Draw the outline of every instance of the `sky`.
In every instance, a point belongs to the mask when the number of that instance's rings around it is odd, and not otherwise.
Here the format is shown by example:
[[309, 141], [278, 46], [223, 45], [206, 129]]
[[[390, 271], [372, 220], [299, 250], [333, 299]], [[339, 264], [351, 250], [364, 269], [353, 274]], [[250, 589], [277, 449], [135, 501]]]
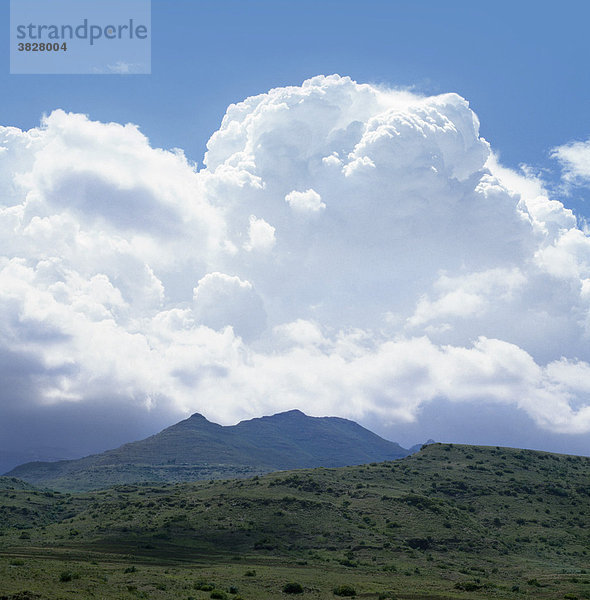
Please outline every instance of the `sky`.
[[[542, 3], [401, 2], [152, 1], [152, 75], [9, 75], [7, 52], [0, 70], [0, 407], [0, 469], [28, 460], [82, 456], [146, 436], [197, 411], [223, 425], [296, 407], [311, 415], [349, 417], [406, 447], [426, 439], [522, 447], [590, 455], [590, 241], [588, 237], [590, 167], [588, 40], [585, 30], [590, 10], [585, 2]], [[1, 44], [8, 49], [9, 6], [1, 3]]]

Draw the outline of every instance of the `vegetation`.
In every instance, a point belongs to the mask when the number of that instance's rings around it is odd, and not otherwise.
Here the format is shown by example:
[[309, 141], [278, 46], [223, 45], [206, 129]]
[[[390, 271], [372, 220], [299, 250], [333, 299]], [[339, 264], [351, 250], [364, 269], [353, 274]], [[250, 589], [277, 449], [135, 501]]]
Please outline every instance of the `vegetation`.
[[334, 595], [344, 597], [352, 597], [356, 596], [356, 591], [354, 587], [350, 585], [338, 585], [334, 590]]
[[34, 486], [23, 481], [15, 477], [0, 476], [0, 490], [33, 490], [36, 488]]
[[403, 460], [334, 469], [323, 468], [275, 473], [250, 479], [157, 485], [127, 485], [76, 495], [14, 487], [0, 490], [0, 600], [54, 600], [75, 597], [103, 599], [203, 600], [211, 598], [276, 600], [289, 594], [316, 599], [354, 597], [385, 599], [566, 598], [590, 599], [589, 547], [590, 459], [514, 449], [433, 444]]

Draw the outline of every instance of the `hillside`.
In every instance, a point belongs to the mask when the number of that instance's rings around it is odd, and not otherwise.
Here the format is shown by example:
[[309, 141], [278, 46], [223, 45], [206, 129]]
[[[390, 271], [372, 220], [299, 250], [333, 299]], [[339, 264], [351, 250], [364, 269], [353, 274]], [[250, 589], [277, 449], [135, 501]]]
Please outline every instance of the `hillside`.
[[35, 487], [25, 482], [14, 477], [10, 477], [0, 476], [0, 490], [31, 490], [35, 489]]
[[143, 482], [175, 482], [252, 476], [278, 470], [315, 467], [334, 467], [397, 459], [410, 453], [397, 444], [383, 439], [352, 421], [334, 417], [310, 417], [297, 410], [271, 416], [243, 421], [234, 426], [223, 426], [209, 422], [204, 416], [196, 414], [144, 440], [123, 445], [119, 448], [80, 459], [55, 462], [32, 462], [17, 467], [6, 474], [39, 486], [64, 491], [80, 491], [105, 488], [113, 485]]
[[[78, 593], [88, 598], [206, 599], [210, 598], [279, 600], [286, 582], [300, 582], [304, 598], [337, 600], [333, 590], [349, 585], [359, 597], [375, 599], [439, 600], [489, 598], [590, 599], [589, 550], [590, 459], [523, 450], [434, 444], [403, 460], [334, 469], [323, 468], [271, 474], [246, 480], [199, 482], [190, 484], [124, 486], [78, 496], [26, 491], [10, 493], [10, 503], [30, 512], [30, 518], [46, 525], [38, 528], [3, 520], [4, 531], [0, 538], [0, 580], [11, 595], [26, 589], [48, 600]], [[77, 575], [69, 581], [60, 581], [62, 571]], [[10, 564], [17, 557], [24, 570]], [[54, 521], [43, 518], [51, 509]], [[210, 595], [214, 585], [220, 596]]]

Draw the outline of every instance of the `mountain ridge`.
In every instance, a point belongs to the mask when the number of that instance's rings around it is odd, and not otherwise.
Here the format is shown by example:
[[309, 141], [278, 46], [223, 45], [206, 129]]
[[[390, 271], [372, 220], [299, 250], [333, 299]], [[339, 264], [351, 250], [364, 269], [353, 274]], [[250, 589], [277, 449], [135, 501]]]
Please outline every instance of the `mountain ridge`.
[[118, 484], [150, 481], [159, 482], [172, 482], [252, 476], [280, 470], [321, 467], [337, 467], [399, 459], [412, 453], [396, 443], [384, 439], [353, 421], [339, 417], [311, 417], [295, 409], [275, 414], [241, 421], [235, 425], [223, 426], [212, 422], [202, 415], [197, 413], [142, 440], [127, 443], [117, 448], [78, 459], [53, 462], [30, 462], [16, 467], [5, 475], [17, 477], [29, 483], [64, 491], [82, 491], [107, 487]]

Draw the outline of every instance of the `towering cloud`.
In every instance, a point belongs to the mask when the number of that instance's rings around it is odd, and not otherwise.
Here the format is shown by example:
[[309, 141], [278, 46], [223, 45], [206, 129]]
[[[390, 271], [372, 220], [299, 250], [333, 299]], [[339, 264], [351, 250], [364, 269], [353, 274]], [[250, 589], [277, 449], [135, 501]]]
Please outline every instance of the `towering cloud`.
[[[30, 132], [0, 127], [0, 350], [8, 383], [0, 392], [0, 422], [9, 423], [20, 410], [75, 406], [82, 416], [85, 407], [112, 401], [137, 411], [169, 414], [169, 421], [195, 410], [221, 422], [297, 407], [311, 413], [409, 423], [418, 418], [423, 407], [443, 400], [459, 407], [485, 402], [524, 411], [538, 427], [562, 433], [590, 432], [590, 241], [571, 212], [545, 191], [541, 181], [502, 168], [478, 132], [479, 122], [466, 101], [455, 94], [427, 97], [355, 83], [346, 77], [315, 77], [299, 87], [278, 88], [229, 107], [218, 131], [209, 140], [204, 169], [199, 170], [180, 153], [153, 148], [136, 126], [93, 122], [84, 116], [56, 111]], [[582, 149], [573, 144], [555, 151], [572, 177], [587, 177]]]

